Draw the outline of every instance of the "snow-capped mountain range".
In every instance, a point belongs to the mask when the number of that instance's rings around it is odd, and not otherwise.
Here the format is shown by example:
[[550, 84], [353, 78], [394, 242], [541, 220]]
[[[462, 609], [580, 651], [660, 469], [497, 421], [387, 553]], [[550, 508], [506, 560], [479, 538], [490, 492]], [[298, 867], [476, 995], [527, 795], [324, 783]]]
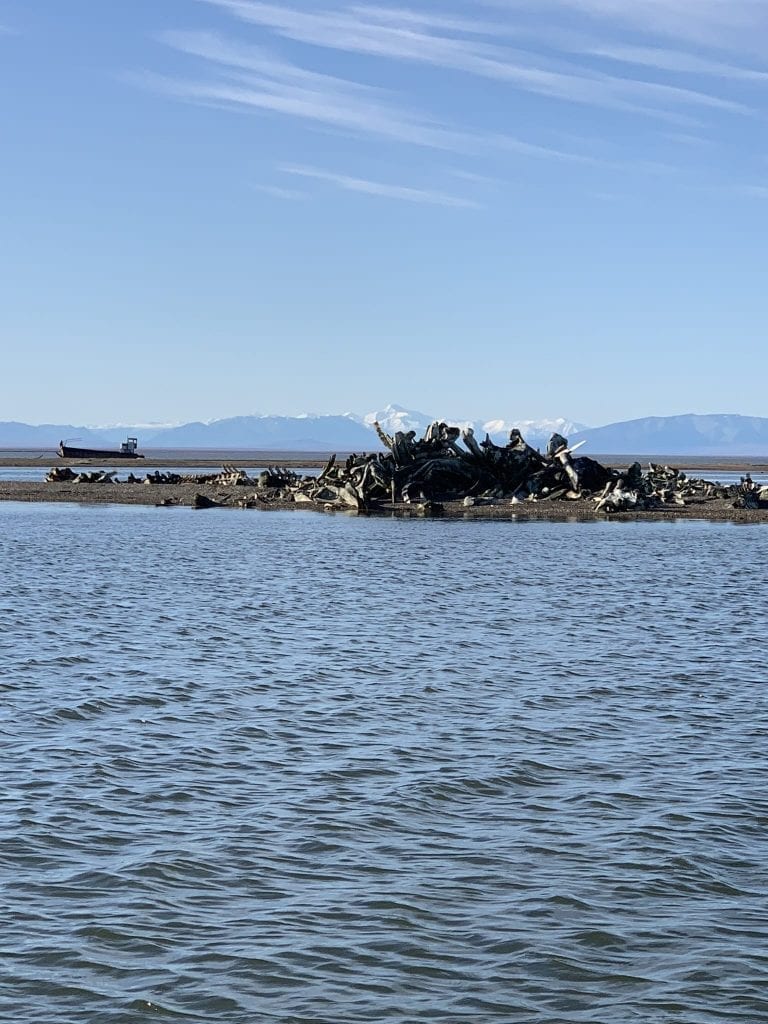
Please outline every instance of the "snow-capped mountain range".
[[463, 428], [472, 427], [482, 439], [488, 432], [493, 440], [505, 442], [512, 427], [517, 426], [532, 445], [545, 444], [552, 432], [569, 433], [580, 427], [564, 419], [535, 421], [508, 421], [501, 419], [475, 422], [442, 416], [433, 416], [391, 404], [378, 411], [364, 414], [278, 416], [255, 414], [208, 421], [198, 421], [177, 425], [155, 424], [135, 425], [79, 426], [68, 424], [46, 424], [37, 426], [12, 422], [0, 423], [0, 447], [55, 447], [61, 439], [92, 444], [116, 444], [129, 434], [137, 436], [142, 448], [219, 448], [308, 451], [351, 450], [373, 450], [381, 447], [373, 425], [377, 421], [388, 434], [414, 430], [420, 437], [434, 419], [441, 419]]
[[463, 428], [471, 427], [481, 441], [487, 433], [495, 443], [506, 444], [511, 428], [518, 428], [531, 446], [544, 448], [553, 432], [561, 433], [573, 444], [585, 439], [589, 455], [768, 455], [768, 418], [726, 414], [649, 417], [591, 428], [563, 418], [524, 420], [500, 418], [472, 422], [443, 415], [434, 416], [392, 404], [369, 414], [279, 416], [258, 414], [178, 425], [156, 424], [91, 427], [60, 424], [31, 425], [17, 422], [0, 422], [0, 448], [55, 449], [61, 439], [101, 447], [114, 447], [128, 435], [137, 436], [142, 449], [200, 449], [311, 452], [373, 451], [382, 447], [373, 426], [377, 420], [387, 434], [413, 430], [419, 437], [436, 418]]
[[528, 442], [536, 447], [542, 440], [546, 443], [555, 431], [564, 435], [587, 429], [583, 424], [561, 419], [555, 420], [463, 420], [448, 416], [432, 416], [395, 406], [388, 406], [378, 412], [362, 417], [362, 422], [371, 427], [377, 422], [386, 433], [392, 434], [400, 430], [404, 431], [415, 430], [420, 438], [428, 426], [436, 420], [440, 420], [465, 430], [470, 426], [481, 439], [487, 434], [496, 442], [508, 440], [510, 431], [514, 426], [519, 430]]
[[586, 426], [562, 418], [537, 420], [515, 420], [495, 419], [479, 421], [464, 420], [445, 416], [436, 417], [390, 404], [380, 411], [370, 413], [363, 417], [362, 421], [371, 428], [377, 420], [384, 431], [392, 435], [394, 432], [415, 430], [418, 436], [422, 435], [429, 424], [439, 419], [463, 429], [471, 427], [482, 440], [487, 433], [495, 443], [507, 440], [510, 432], [513, 428], [519, 429], [528, 442], [535, 447], [546, 443], [555, 431], [566, 436], [570, 434], [585, 430]]

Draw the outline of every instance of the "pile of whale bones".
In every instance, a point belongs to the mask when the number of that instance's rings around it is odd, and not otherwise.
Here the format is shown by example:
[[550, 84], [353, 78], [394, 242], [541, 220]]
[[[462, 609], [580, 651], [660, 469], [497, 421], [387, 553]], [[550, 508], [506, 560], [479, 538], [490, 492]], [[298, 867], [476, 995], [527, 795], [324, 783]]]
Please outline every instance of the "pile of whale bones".
[[[715, 498], [730, 499], [737, 508], [768, 508], [768, 488], [755, 484], [747, 473], [738, 485], [727, 486], [691, 477], [675, 469], [651, 463], [645, 473], [637, 461], [625, 470], [611, 469], [590, 458], [573, 454], [585, 441], [570, 447], [566, 438], [554, 432], [544, 454], [527, 444], [518, 429], [511, 430], [506, 447], [495, 444], [488, 435], [479, 443], [471, 430], [434, 422], [419, 440], [414, 431], [387, 434], [378, 423], [373, 424], [385, 451], [350, 456], [340, 463], [333, 454], [319, 475], [300, 475], [283, 467], [272, 466], [253, 476], [229, 463], [218, 473], [190, 475], [155, 471], [142, 479], [130, 474], [125, 482], [152, 485], [205, 485], [220, 488], [254, 488], [253, 496], [221, 495], [222, 501], [196, 493], [193, 506], [203, 508], [232, 504], [248, 508], [283, 502], [319, 506], [328, 511], [343, 509], [364, 513], [388, 510], [401, 503], [422, 515], [441, 515], [443, 502], [461, 500], [465, 506], [585, 499], [595, 502], [595, 510], [607, 513], [657, 509]], [[55, 467], [48, 474], [45, 481], [84, 484], [119, 483], [116, 470], [78, 473], [67, 467]], [[166, 498], [161, 504], [175, 504], [174, 498]]]

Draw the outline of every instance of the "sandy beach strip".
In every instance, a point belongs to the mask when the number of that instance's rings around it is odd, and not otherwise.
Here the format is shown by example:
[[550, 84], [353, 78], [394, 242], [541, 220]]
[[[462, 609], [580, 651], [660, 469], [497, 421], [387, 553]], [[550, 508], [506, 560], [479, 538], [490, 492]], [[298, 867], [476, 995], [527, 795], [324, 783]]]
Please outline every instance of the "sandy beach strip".
[[[33, 502], [64, 502], [93, 505], [105, 504], [194, 507], [197, 494], [229, 509], [240, 509], [245, 500], [256, 510], [329, 512], [322, 504], [289, 501], [258, 492], [251, 487], [204, 484], [89, 483], [0, 480], [0, 501]], [[665, 521], [694, 519], [740, 523], [768, 523], [768, 509], [735, 509], [732, 499], [708, 498], [682, 506], [670, 505], [658, 509], [627, 512], [595, 512], [595, 503], [589, 499], [513, 503], [508, 499], [466, 507], [462, 501], [443, 502], [443, 518], [482, 521], [507, 520], [594, 521]], [[207, 459], [194, 456], [215, 453], [166, 453], [166, 459], [155, 459], [149, 452], [144, 460], [67, 460], [45, 453], [0, 450], [0, 466], [45, 469], [55, 466], [83, 470], [108, 467], [118, 470], [118, 477], [142, 476], [144, 466], [174, 469], [182, 476], [186, 468], [199, 467], [216, 474], [227, 463], [246, 470], [278, 465], [290, 469], [322, 469], [330, 456], [324, 453], [251, 452], [245, 459], [242, 452], [215, 452], [216, 458]], [[675, 459], [611, 456], [598, 459], [606, 465], [622, 469], [636, 460], [646, 467], [650, 460], [685, 468], [706, 479], [716, 479], [717, 472], [768, 474], [768, 457], [682, 457]], [[423, 516], [418, 506], [401, 503], [386, 503], [370, 514], [414, 518]]]

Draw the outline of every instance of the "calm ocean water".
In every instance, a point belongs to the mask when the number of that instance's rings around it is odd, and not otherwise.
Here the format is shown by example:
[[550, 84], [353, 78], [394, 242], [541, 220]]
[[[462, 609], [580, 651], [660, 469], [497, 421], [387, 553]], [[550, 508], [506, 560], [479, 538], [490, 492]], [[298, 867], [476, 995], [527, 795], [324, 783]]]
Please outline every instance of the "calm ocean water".
[[762, 1022], [768, 1019], [768, 703], [766, 699], [768, 529], [704, 523], [479, 523], [359, 519], [315, 514], [0, 503], [0, 607], [2, 790], [0, 841], [3, 925], [0, 935], [0, 1017], [32, 1024], [116, 1024], [159, 1019], [222, 1024], [396, 1022], [576, 1024]]

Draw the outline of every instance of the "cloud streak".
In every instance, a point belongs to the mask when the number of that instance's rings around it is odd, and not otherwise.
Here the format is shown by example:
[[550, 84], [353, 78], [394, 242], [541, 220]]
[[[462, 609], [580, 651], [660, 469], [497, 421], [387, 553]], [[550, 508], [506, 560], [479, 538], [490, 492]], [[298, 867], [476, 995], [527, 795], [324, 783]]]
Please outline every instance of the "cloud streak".
[[732, 47], [754, 51], [760, 49], [760, 38], [764, 43], [768, 27], [764, 0], [481, 0], [487, 8], [503, 9], [508, 12], [532, 9], [547, 18], [554, 12], [569, 14], [600, 24], [612, 23], [651, 35], [662, 35], [722, 49]]
[[[380, 7], [371, 12], [362, 7], [338, 6], [330, 9], [309, 11], [283, 4], [260, 3], [255, 0], [204, 0], [209, 4], [225, 10], [242, 20], [303, 44], [400, 61], [408, 61], [461, 72], [503, 83], [518, 89], [562, 101], [668, 117], [670, 108], [707, 108], [742, 113], [747, 109], [741, 103], [690, 88], [590, 71], [544, 59], [539, 55], [439, 29], [440, 20], [424, 18], [416, 23], [411, 15], [388, 9], [385, 21]], [[479, 23], [473, 33], [480, 34], [484, 31]]]
[[750, 81], [760, 83], [768, 83], [768, 71], [738, 66], [691, 53], [657, 47], [648, 47], [621, 45], [584, 44], [579, 50], [586, 55], [598, 57], [618, 62], [638, 65], [662, 71], [669, 71], [675, 73], [709, 76], [740, 81]]
[[157, 37], [164, 43], [183, 53], [200, 58], [219, 72], [212, 78], [185, 79], [156, 75], [143, 75], [143, 82], [156, 90], [191, 102], [274, 113], [324, 125], [342, 131], [407, 144], [470, 155], [497, 150], [537, 159], [550, 159], [577, 164], [601, 163], [595, 157], [535, 143], [508, 135], [473, 132], [442, 123], [416, 111], [405, 109], [385, 90], [302, 68], [258, 46], [242, 45], [212, 33], [198, 32], [166, 32]]
[[194, 80], [152, 76], [144, 80], [175, 96], [202, 103], [211, 102], [272, 112], [319, 123], [342, 130], [415, 145], [460, 152], [476, 151], [478, 142], [471, 134], [442, 124], [426, 115], [404, 109], [391, 101], [386, 92], [344, 79], [307, 70], [271, 54], [259, 47], [243, 46], [209, 33], [163, 33], [161, 40], [178, 50], [200, 58], [226, 72], [211, 78]]
[[[475, 161], [475, 167], [464, 171], [468, 188], [474, 172], [486, 172], [489, 163], [507, 179], [514, 157], [570, 165], [581, 177], [616, 176], [645, 175], [676, 170], [668, 163], [693, 165], [679, 143], [711, 145], [714, 163], [718, 136], [752, 143], [754, 116], [761, 107], [761, 88], [768, 84], [768, 71], [742, 51], [712, 50], [698, 40], [717, 36], [724, 43], [746, 33], [756, 37], [763, 29], [754, 0], [536, 0], [480, 0], [458, 14], [456, 0], [444, 0], [445, 8], [413, 0], [411, 8], [343, 0], [196, 0], [202, 6], [230, 17], [230, 35], [201, 31], [168, 31], [157, 38], [185, 58], [186, 70], [141, 76], [144, 85], [186, 102], [282, 119], [337, 137], [346, 165], [338, 172], [302, 163], [288, 165], [284, 172], [349, 191], [432, 204], [471, 206], [473, 201], [432, 189], [388, 184], [345, 172], [350, 164], [349, 139], [392, 155], [413, 146]], [[297, 198], [273, 185], [275, 198]], [[548, 184], [558, 172], [546, 169], [541, 177]]]
[[256, 183], [252, 187], [259, 191], [278, 199], [288, 201], [302, 201], [308, 198], [307, 194], [299, 190], [280, 187], [272, 185]]
[[360, 193], [388, 199], [403, 200], [414, 203], [456, 208], [480, 209], [480, 204], [475, 201], [438, 191], [384, 183], [332, 172], [309, 166], [293, 165], [284, 165], [280, 169], [287, 174], [329, 183], [347, 191]]

